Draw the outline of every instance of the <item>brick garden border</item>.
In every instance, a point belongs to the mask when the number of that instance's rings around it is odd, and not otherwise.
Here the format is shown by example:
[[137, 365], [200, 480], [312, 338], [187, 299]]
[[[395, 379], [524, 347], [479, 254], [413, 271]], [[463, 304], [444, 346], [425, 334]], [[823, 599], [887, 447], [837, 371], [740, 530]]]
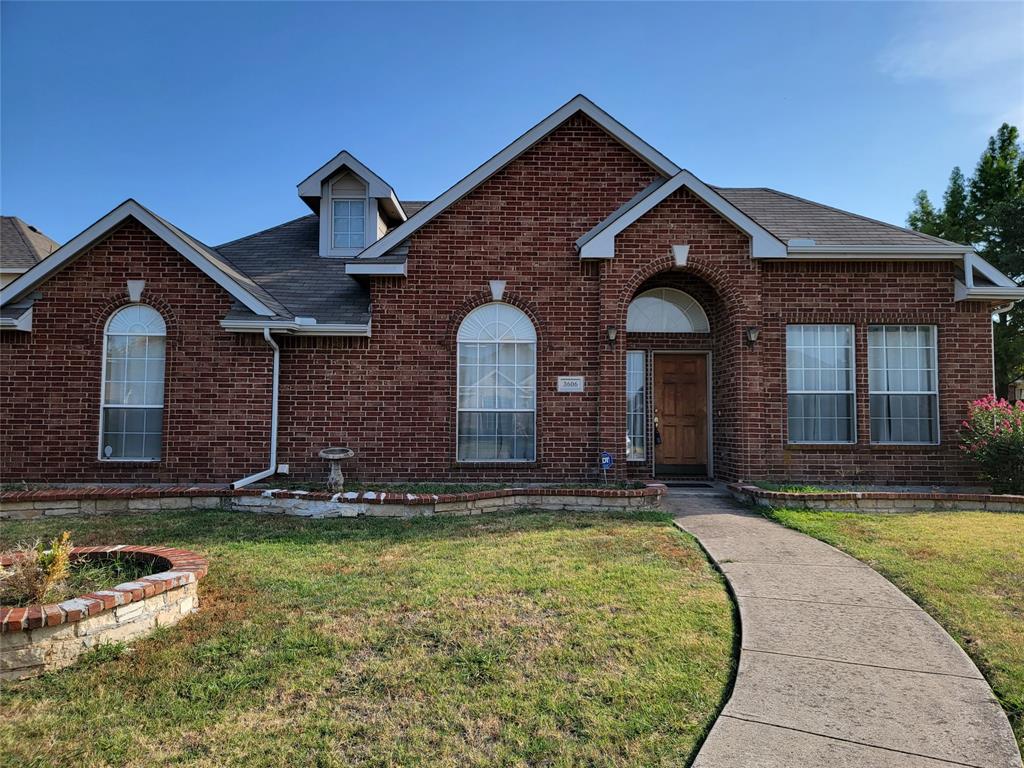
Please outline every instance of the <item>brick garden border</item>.
[[739, 501], [769, 507], [793, 507], [836, 511], [885, 512], [896, 512], [974, 510], [1001, 512], [1024, 512], [1024, 495], [971, 493], [918, 492], [900, 491], [840, 491], [820, 493], [802, 493], [774, 491], [747, 484], [729, 484], [726, 489]]
[[[162, 570], [134, 581], [123, 583], [106, 590], [88, 593], [59, 603], [39, 604], [26, 607], [0, 606], [0, 634], [56, 626], [67, 623], [73, 623], [118, 607], [149, 598], [198, 581], [208, 572], [208, 560], [190, 551], [174, 548], [115, 545], [103, 547], [74, 547], [71, 551], [72, 562], [96, 555], [129, 555], [150, 561]], [[8, 553], [0, 555], [0, 566], [10, 566], [16, 557]]]
[[372, 516], [407, 517], [437, 514], [471, 514], [491, 509], [529, 506], [544, 509], [572, 511], [588, 511], [600, 508], [658, 507], [667, 489], [662, 484], [652, 483], [643, 488], [629, 489], [525, 487], [452, 494], [423, 494], [380, 492], [344, 492], [339, 494], [271, 489], [265, 490], [179, 486], [169, 487], [89, 487], [0, 492], [0, 519], [24, 519], [72, 514], [102, 514], [167, 509], [206, 509], [220, 507], [241, 511], [252, 511], [313, 517], [354, 516]]
[[[71, 550], [72, 559], [118, 555], [128, 555], [147, 559], [161, 571], [144, 577], [57, 603], [39, 604], [26, 607], [0, 606], [0, 680], [23, 679], [70, 665], [90, 649], [108, 643], [125, 642], [147, 635], [155, 628], [174, 625], [198, 608], [198, 582], [208, 571], [207, 559], [189, 551], [165, 547], [120, 546], [76, 547]], [[15, 554], [0, 555], [0, 565], [9, 565], [15, 560]]]

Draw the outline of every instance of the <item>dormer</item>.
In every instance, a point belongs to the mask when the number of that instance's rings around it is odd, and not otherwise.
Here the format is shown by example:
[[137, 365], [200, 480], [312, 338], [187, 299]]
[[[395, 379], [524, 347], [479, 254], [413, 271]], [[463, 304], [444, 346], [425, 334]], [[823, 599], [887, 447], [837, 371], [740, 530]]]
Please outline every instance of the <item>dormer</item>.
[[392, 187], [347, 151], [342, 151], [298, 185], [298, 195], [320, 218], [319, 255], [325, 257], [353, 257], [378, 240], [389, 230], [405, 221], [407, 217]]

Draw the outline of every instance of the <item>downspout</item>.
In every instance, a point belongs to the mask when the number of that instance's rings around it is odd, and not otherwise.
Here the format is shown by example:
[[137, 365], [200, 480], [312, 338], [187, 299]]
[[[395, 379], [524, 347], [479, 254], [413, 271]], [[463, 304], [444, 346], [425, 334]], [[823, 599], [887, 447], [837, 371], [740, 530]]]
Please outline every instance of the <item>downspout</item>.
[[237, 489], [258, 481], [275, 474], [277, 467], [278, 404], [279, 394], [280, 353], [279, 347], [272, 337], [270, 327], [264, 327], [263, 332], [264, 339], [273, 351], [272, 401], [271, 418], [270, 453], [269, 468], [234, 482], [231, 485], [232, 489]]

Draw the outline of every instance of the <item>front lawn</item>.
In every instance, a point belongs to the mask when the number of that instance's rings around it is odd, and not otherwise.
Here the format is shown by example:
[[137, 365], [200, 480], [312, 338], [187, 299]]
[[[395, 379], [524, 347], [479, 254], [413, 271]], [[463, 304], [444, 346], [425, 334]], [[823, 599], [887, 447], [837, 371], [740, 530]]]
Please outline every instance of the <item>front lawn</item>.
[[201, 612], [127, 649], [109, 647], [66, 670], [4, 687], [0, 699], [0, 754], [13, 765], [28, 766], [70, 765], [329, 766], [605, 765], [616, 766], [686, 765], [720, 707], [732, 674], [735, 630], [730, 599], [696, 543], [657, 512], [606, 514], [530, 513], [397, 521], [362, 519], [313, 520], [212, 511], [7, 522], [0, 529], [0, 549], [68, 528], [79, 546], [104, 543], [162, 544], [196, 550], [210, 557], [210, 573], [200, 584]]
[[874, 567], [911, 596], [962, 645], [988, 679], [1008, 714], [1019, 744], [1024, 750], [1024, 514], [964, 512], [879, 515], [801, 510], [776, 510], [772, 514], [778, 521], [830, 543]]

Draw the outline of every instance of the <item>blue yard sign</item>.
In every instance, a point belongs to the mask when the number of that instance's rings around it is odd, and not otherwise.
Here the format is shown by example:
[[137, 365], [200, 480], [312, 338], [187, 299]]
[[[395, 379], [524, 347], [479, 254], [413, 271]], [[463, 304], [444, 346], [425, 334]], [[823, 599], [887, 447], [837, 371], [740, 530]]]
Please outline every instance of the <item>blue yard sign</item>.
[[601, 468], [604, 472], [610, 469], [614, 466], [614, 461], [613, 457], [610, 453], [606, 451], [602, 451], [600, 455]]

